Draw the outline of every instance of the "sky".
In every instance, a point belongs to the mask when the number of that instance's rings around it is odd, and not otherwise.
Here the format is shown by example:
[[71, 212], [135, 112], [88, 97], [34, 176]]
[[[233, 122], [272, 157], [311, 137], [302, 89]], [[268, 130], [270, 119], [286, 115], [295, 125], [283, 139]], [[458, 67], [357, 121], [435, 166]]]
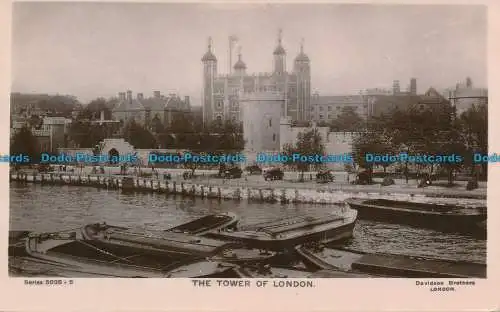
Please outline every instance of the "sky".
[[391, 88], [393, 80], [399, 80], [404, 90], [412, 77], [417, 78], [418, 92], [422, 93], [432, 86], [439, 90], [451, 87], [470, 76], [475, 86], [487, 87], [487, 8], [482, 6], [442, 5], [299, 4], [193, 4], [158, 3], [154, 4], [134, 3], [66, 3], [18, 2], [13, 4], [12, 67], [12, 92], [26, 92], [72, 94], [84, 103], [96, 98], [116, 96], [120, 91], [131, 90], [151, 97], [154, 90], [191, 97], [194, 105], [199, 105], [202, 89], [202, 67], [201, 58], [207, 50], [208, 37], [212, 36], [213, 52], [218, 57], [218, 73], [228, 73], [228, 36], [236, 35], [248, 73], [269, 72], [272, 68], [272, 53], [277, 43], [278, 29], [282, 29], [283, 45], [287, 52], [287, 69], [292, 70], [292, 63], [300, 48], [300, 41], [304, 39], [304, 51], [311, 60], [311, 88], [323, 95], [354, 94], [368, 88]]

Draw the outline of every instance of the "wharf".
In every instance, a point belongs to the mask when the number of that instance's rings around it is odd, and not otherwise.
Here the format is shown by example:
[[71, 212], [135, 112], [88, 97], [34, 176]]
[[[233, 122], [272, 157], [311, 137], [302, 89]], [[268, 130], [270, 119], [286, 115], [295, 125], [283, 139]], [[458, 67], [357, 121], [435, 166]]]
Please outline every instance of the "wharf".
[[407, 188], [391, 189], [380, 188], [373, 186], [357, 186], [343, 185], [338, 188], [324, 187], [317, 185], [303, 185], [286, 181], [277, 181], [271, 184], [252, 180], [244, 181], [236, 180], [213, 179], [209, 181], [203, 179], [183, 180], [176, 179], [168, 180], [157, 178], [147, 178], [132, 176], [96, 174], [81, 174], [62, 172], [40, 173], [23, 173], [15, 172], [10, 174], [10, 181], [16, 181], [22, 183], [35, 183], [45, 185], [64, 185], [87, 186], [105, 189], [123, 190], [123, 180], [131, 180], [132, 184], [126, 186], [126, 191], [135, 192], [152, 192], [191, 197], [212, 198], [222, 200], [245, 200], [258, 202], [287, 203], [339, 204], [352, 197], [363, 198], [383, 198], [427, 202], [441, 199], [456, 198], [468, 198], [473, 201], [485, 200], [486, 195], [478, 191], [471, 193], [464, 190], [428, 191], [422, 193], [420, 189], [412, 192]]

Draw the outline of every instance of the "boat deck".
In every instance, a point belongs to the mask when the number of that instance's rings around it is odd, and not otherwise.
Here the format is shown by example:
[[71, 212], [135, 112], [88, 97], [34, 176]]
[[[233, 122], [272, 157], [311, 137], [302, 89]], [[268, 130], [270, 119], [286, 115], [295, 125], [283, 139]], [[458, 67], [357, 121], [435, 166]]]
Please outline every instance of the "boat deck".
[[268, 233], [272, 235], [276, 235], [281, 233], [288, 232], [299, 229], [301, 229], [332, 222], [339, 221], [344, 219], [344, 217], [335, 215], [336, 216], [330, 216], [323, 218], [315, 218], [311, 217], [309, 218], [303, 218], [295, 220], [277, 221], [274, 223], [263, 226], [257, 227], [256, 231], [260, 231]]
[[129, 244], [138, 247], [161, 249], [169, 249], [190, 250], [194, 252], [199, 252], [209, 254], [215, 254], [222, 250], [234, 245], [234, 244], [204, 237], [196, 236], [189, 234], [160, 231], [148, 231], [137, 229], [126, 229], [115, 227], [111, 227], [98, 230], [89, 225], [85, 227], [85, 231], [90, 234], [90, 238], [96, 239], [108, 243]]
[[242, 277], [257, 278], [303, 278], [308, 277], [311, 273], [306, 271], [291, 269], [284, 268], [280, 267], [268, 267], [266, 271], [262, 271], [256, 268], [250, 267], [245, 267], [237, 269], [241, 272]]
[[348, 250], [324, 248], [323, 250], [319, 251], [299, 246], [296, 250], [307, 262], [323, 270], [338, 270], [347, 272], [352, 271], [363, 274], [369, 274], [374, 276], [397, 277], [418, 277], [425, 278], [438, 277], [469, 278], [473, 277], [482, 278], [486, 278], [486, 265], [478, 263], [461, 262], [443, 259], [436, 259], [421, 257], [391, 254], [367, 254], [359, 253]]
[[419, 276], [426, 275], [431, 276], [464, 278], [471, 277], [486, 278], [486, 265], [475, 263], [456, 262], [436, 259], [427, 259], [416, 257], [389, 255], [368, 254], [370, 255], [364, 255], [358, 260], [353, 263], [352, 268], [365, 272], [380, 272], [393, 273], [402, 272], [408, 274], [415, 274]]
[[327, 269], [337, 269], [343, 271], [348, 271], [352, 270], [352, 263], [353, 263], [360, 259], [365, 255], [361, 254], [358, 254], [346, 251], [339, 250], [327, 248], [322, 249], [324, 250], [313, 252], [306, 250], [306, 253], [312, 254], [317, 257], [324, 261], [332, 267]]
[[343, 216], [337, 215], [330, 216], [319, 218], [291, 218], [284, 220], [276, 221], [263, 224], [255, 225], [245, 230], [227, 233], [221, 232], [219, 236], [225, 236], [240, 239], [252, 239], [266, 241], [274, 241], [278, 239], [292, 239], [303, 236], [309, 235], [330, 229], [333, 225], [338, 226], [356, 221], [357, 211], [350, 208]]
[[197, 234], [201, 233], [221, 227], [228, 226], [233, 223], [237, 223], [238, 221], [237, 217], [232, 214], [215, 214], [201, 217], [191, 221], [179, 225], [171, 228], [166, 231], [180, 233]]
[[310, 274], [309, 277], [312, 278], [359, 278], [374, 277], [378, 277], [376, 276], [372, 276], [367, 274], [349, 273], [344, 272], [340, 271], [330, 270], [321, 270]]
[[398, 210], [419, 213], [442, 215], [456, 214], [467, 215], [486, 215], [487, 210], [486, 207], [463, 207], [455, 205], [444, 204], [428, 203], [411, 202], [381, 199], [371, 199], [367, 200], [363, 199], [350, 199], [346, 202], [354, 205], [354, 209], [357, 206], [362, 206], [370, 208], [374, 208], [388, 210]]

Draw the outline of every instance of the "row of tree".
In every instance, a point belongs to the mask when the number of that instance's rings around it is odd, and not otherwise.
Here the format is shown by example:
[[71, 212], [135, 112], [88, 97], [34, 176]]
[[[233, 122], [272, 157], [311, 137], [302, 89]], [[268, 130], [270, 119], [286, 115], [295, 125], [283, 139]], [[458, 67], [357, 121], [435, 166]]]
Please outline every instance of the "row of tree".
[[[470, 174], [478, 178], [486, 179], [487, 171], [487, 164], [475, 164], [472, 157], [474, 153], [488, 154], [488, 110], [486, 105], [477, 105], [457, 116], [454, 107], [446, 106], [440, 111], [394, 110], [384, 115], [363, 120], [353, 112], [348, 109], [330, 124], [331, 128], [340, 131], [351, 131], [359, 133], [354, 137], [352, 157], [355, 166], [366, 171], [371, 181], [374, 167], [380, 166], [385, 170], [394, 163], [386, 161], [374, 162], [366, 162], [366, 154], [391, 155], [397, 155], [401, 153], [407, 153], [411, 155], [459, 155], [463, 158], [462, 162], [434, 164], [430, 163], [419, 164], [419, 169], [432, 175], [437, 168], [439, 175], [445, 173], [448, 179], [448, 183], [452, 185], [455, 172], [466, 170]], [[323, 155], [325, 151], [321, 136], [317, 129], [311, 129], [298, 135], [298, 139], [295, 145], [285, 145], [284, 152], [289, 158], [295, 153], [306, 155]], [[325, 165], [314, 161], [290, 162], [286, 164], [302, 173], [311, 169], [321, 169]], [[409, 175], [408, 162], [399, 165], [407, 180]], [[349, 126], [354, 124], [357, 128]]]

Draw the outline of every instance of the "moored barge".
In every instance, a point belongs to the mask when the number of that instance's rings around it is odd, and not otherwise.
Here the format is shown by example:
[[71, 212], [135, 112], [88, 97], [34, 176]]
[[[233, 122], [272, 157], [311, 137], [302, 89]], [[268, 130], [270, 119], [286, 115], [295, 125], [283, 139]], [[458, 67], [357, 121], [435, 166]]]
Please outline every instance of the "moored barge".
[[353, 229], [355, 225], [357, 217], [357, 211], [352, 209], [345, 209], [343, 215], [332, 215], [325, 217], [294, 217], [283, 220], [269, 222], [254, 226], [254, 229], [232, 232], [223, 231], [215, 232], [209, 232], [205, 236], [227, 241], [232, 241], [241, 243], [250, 248], [256, 248], [264, 250], [283, 251], [292, 251], [296, 245], [302, 244], [313, 241], [327, 244], [333, 242], [343, 241], [352, 237]]
[[486, 278], [486, 265], [479, 263], [456, 261], [444, 259], [435, 259], [426, 257], [390, 254], [367, 254], [341, 249], [332, 249], [321, 246], [304, 246], [296, 246], [297, 253], [302, 257], [302, 261], [315, 269], [326, 270], [337, 270], [359, 274], [369, 274], [375, 277], [396, 277], [419, 278]]
[[224, 261], [234, 263], [246, 263], [266, 261], [276, 256], [276, 252], [246, 248], [242, 248], [241, 244], [181, 233], [177, 233], [165, 231], [148, 231], [109, 225], [104, 223], [86, 225], [82, 229], [82, 235], [86, 240], [86, 242], [100, 248], [113, 249], [117, 250], [121, 249], [134, 250], [139, 253], [150, 255], [176, 254], [180, 256], [189, 257], [208, 258], [215, 261]]
[[[38, 275], [31, 270], [31, 275], [44, 276], [85, 277], [120, 277], [131, 278], [135, 277], [150, 278], [168, 278], [183, 277], [200, 278], [223, 277], [230, 278], [239, 276], [235, 270], [236, 266], [228, 263], [207, 260], [191, 257], [181, 257], [175, 254], [150, 255], [139, 254], [136, 250], [124, 249], [115, 250], [99, 248], [83, 240], [77, 238], [77, 233], [47, 233], [31, 235], [26, 239], [26, 250], [30, 257], [23, 266], [36, 264]], [[20, 266], [20, 274], [22, 274], [22, 266]]]
[[12, 230], [9, 233], [8, 257], [15, 256], [22, 256], [26, 255], [25, 241], [28, 236], [31, 232], [30, 231], [16, 230]]
[[447, 204], [423, 203], [381, 199], [371, 199], [367, 200], [359, 199], [349, 199], [345, 202], [352, 208], [358, 210], [359, 218], [394, 223], [399, 223], [450, 232], [456, 232], [471, 235], [482, 238], [486, 237], [486, 227], [487, 211], [486, 207], [465, 207]]
[[235, 214], [230, 212], [214, 214], [207, 215], [169, 229], [166, 231], [178, 233], [183, 233], [197, 235], [203, 235], [211, 231], [228, 230], [226, 229], [235, 230], [239, 221], [239, 217]]

